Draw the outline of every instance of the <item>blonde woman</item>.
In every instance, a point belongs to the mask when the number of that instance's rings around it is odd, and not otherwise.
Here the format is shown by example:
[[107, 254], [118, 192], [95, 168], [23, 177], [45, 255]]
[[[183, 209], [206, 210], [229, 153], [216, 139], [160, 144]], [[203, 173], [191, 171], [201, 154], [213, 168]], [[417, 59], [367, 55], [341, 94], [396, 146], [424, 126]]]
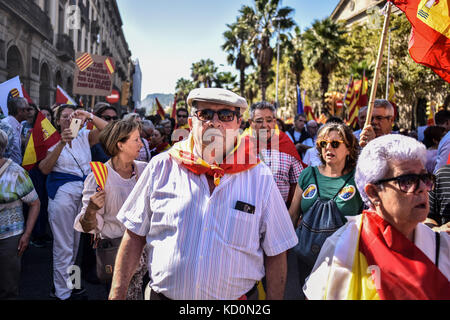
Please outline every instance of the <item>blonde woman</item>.
[[[110, 123], [101, 134], [99, 138], [105, 153], [112, 158], [105, 163], [108, 173], [104, 190], [97, 192], [98, 186], [93, 173], [88, 176], [85, 182], [83, 193], [83, 206], [75, 221], [74, 228], [78, 231], [87, 233], [96, 234], [100, 237], [99, 245], [108, 244], [118, 247], [125, 230], [123, 224], [117, 220], [116, 216], [147, 164], [136, 160], [142, 147], [140, 136], [141, 123], [137, 121], [121, 120]], [[132, 281], [135, 285], [130, 287], [127, 299], [141, 299], [142, 278], [146, 271], [143, 263]]]

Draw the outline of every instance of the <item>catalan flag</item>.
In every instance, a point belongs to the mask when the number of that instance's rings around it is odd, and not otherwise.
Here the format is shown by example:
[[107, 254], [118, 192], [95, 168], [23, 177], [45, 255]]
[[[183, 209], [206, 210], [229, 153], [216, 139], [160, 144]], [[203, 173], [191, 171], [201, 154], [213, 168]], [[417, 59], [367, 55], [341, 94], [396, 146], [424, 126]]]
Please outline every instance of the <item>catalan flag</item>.
[[163, 121], [165, 118], [165, 114], [164, 110], [159, 101], [158, 98], [155, 98], [157, 106], [157, 115], [158, 113]]
[[89, 53], [83, 53], [76, 61], [76, 63], [80, 71], [84, 71], [91, 66], [94, 62], [92, 58]]
[[104, 64], [107, 70], [110, 75], [114, 73], [115, 69], [115, 66], [113, 58], [107, 57], [104, 62]]
[[58, 143], [60, 139], [60, 135], [50, 122], [42, 113], [43, 112], [38, 112], [37, 118], [27, 145], [25, 151], [23, 160], [22, 165], [28, 171], [32, 169], [36, 164], [47, 156], [47, 150], [57, 143]]
[[56, 94], [56, 104], [65, 104], [76, 105], [76, 102], [68, 95], [66, 91], [64, 91], [58, 84]]
[[362, 80], [355, 81], [351, 80], [351, 83], [347, 91], [347, 95], [345, 99], [348, 109], [347, 125], [348, 125], [352, 128], [356, 126], [358, 118], [359, 109], [364, 106], [368, 105], [368, 81], [364, 73]]
[[100, 190], [104, 190], [108, 174], [108, 170], [106, 166], [106, 165], [101, 162], [91, 162], [90, 165], [95, 178], [98, 186]]
[[409, 51], [412, 59], [416, 62], [429, 67], [444, 80], [450, 83], [450, 2], [447, 0], [391, 0], [392, 3], [405, 13], [412, 27], [409, 45]]

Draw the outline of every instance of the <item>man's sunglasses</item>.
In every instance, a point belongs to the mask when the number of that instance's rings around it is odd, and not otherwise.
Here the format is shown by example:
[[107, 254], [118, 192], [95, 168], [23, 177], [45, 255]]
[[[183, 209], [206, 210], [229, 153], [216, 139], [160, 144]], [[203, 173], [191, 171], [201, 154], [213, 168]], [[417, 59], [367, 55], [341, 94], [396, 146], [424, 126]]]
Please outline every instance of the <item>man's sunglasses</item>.
[[195, 111], [195, 115], [201, 122], [211, 121], [214, 119], [214, 115], [216, 114], [218, 115], [218, 119], [222, 122], [228, 122], [233, 121], [235, 116], [238, 117], [239, 113], [228, 109], [224, 109], [216, 111], [209, 109], [201, 109], [203, 110], [199, 110]]
[[399, 189], [405, 193], [415, 193], [418, 189], [420, 185], [420, 181], [424, 182], [427, 188], [428, 192], [434, 189], [436, 178], [433, 174], [429, 173], [424, 174], [408, 174], [386, 179], [379, 180], [374, 184], [381, 184], [392, 181], [396, 181]]
[[329, 143], [331, 144], [331, 147], [335, 149], [339, 147], [341, 143], [344, 143], [344, 141], [340, 140], [322, 140], [318, 142], [318, 145], [322, 148], [326, 148]]
[[112, 116], [114, 117], [108, 116], [102, 116], [102, 119], [106, 121], [115, 121], [119, 119], [117, 116]]

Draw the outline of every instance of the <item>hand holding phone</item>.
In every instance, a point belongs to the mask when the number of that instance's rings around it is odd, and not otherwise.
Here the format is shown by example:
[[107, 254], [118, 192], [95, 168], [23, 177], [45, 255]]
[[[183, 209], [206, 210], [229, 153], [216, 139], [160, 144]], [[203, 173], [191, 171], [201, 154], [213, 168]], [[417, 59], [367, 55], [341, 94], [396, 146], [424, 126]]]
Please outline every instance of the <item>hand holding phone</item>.
[[73, 138], [76, 138], [80, 129], [82, 121], [81, 119], [76, 118], [72, 118], [70, 126], [70, 128], [72, 135]]

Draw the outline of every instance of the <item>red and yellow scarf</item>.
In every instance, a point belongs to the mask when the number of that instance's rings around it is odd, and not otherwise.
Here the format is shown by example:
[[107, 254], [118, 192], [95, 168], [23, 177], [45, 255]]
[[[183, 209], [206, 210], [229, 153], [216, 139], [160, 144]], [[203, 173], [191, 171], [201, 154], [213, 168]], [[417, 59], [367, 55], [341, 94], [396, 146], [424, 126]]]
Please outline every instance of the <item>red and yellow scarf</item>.
[[192, 172], [198, 175], [205, 174], [214, 177], [214, 184], [218, 186], [222, 177], [226, 174], [233, 174], [249, 170], [259, 164], [259, 162], [254, 151], [253, 142], [246, 136], [239, 136], [235, 148], [225, 156], [225, 161], [221, 164], [210, 164], [194, 154], [194, 141], [191, 133], [187, 139], [177, 143], [168, 151], [171, 157], [180, 164]]

